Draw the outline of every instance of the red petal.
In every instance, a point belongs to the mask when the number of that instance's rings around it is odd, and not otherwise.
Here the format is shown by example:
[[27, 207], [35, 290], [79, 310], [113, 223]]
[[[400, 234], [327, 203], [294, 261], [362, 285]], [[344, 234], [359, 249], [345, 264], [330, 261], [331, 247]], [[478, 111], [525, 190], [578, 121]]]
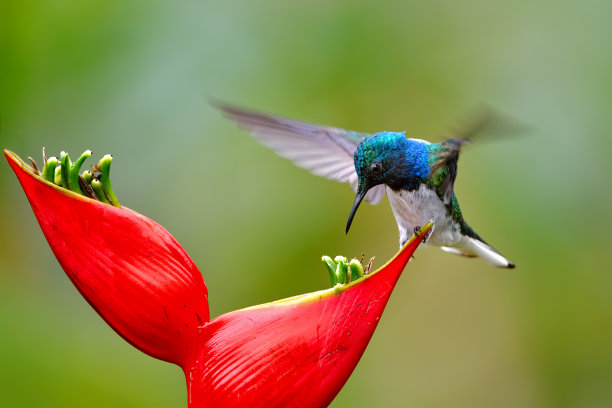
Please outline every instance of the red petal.
[[5, 155], [16, 174], [28, 198], [42, 230], [61, 266], [82, 295], [110, 326], [129, 342], [147, 354], [166, 361], [182, 364], [186, 357], [193, 353], [198, 326], [208, 321], [209, 315], [206, 286], [198, 269], [176, 240], [162, 227], [153, 221], [125, 207], [119, 208], [92, 200], [48, 183], [38, 176], [14, 154], [5, 150]]
[[397, 280], [414, 251], [433, 225], [428, 223], [421, 231], [420, 237], [413, 237], [391, 261], [379, 270], [352, 284], [236, 311], [215, 318], [202, 328], [199, 341], [200, 347], [192, 362], [184, 366], [188, 384], [190, 407], [323, 407], [329, 404], [347, 380], [361, 357], [375, 329]]

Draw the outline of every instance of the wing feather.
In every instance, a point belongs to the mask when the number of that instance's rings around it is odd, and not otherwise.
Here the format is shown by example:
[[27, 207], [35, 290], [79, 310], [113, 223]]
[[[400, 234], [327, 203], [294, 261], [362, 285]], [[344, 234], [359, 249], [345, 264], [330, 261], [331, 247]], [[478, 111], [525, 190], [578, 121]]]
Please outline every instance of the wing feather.
[[463, 124], [451, 130], [449, 139], [439, 144], [435, 151], [430, 171], [430, 176], [434, 181], [438, 194], [445, 204], [448, 205], [452, 203], [454, 188], [454, 184], [457, 173], [457, 162], [462, 146], [477, 137], [486, 133], [492, 132], [497, 133], [510, 131], [519, 129], [518, 124], [514, 121], [506, 119], [489, 108], [483, 107], [479, 111], [475, 111], [470, 117], [465, 120]]
[[430, 174], [437, 182], [437, 191], [439, 196], [443, 201], [447, 205], [451, 204], [454, 188], [454, 184], [457, 172], [457, 163], [462, 144], [468, 143], [468, 139], [460, 138], [453, 138], [441, 143], [434, 154], [434, 160], [430, 169]]
[[[357, 176], [354, 166], [354, 152], [361, 141], [371, 136], [370, 134], [346, 130], [339, 128], [319, 125], [263, 114], [224, 104], [215, 104], [223, 113], [240, 127], [249, 132], [263, 145], [272, 149], [279, 155], [290, 160], [300, 167], [304, 168], [316, 175], [337, 181], [349, 183], [355, 192], [357, 189]], [[364, 199], [373, 205], [380, 202], [385, 192], [384, 186], [380, 185], [371, 189]]]

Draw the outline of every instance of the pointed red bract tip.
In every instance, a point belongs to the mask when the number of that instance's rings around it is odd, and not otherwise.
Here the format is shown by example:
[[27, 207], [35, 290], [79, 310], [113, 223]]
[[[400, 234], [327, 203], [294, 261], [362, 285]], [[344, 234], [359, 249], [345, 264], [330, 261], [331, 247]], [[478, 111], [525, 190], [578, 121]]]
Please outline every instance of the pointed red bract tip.
[[376, 327], [398, 278], [415, 250], [433, 225], [429, 223], [421, 229], [419, 237], [413, 237], [391, 261], [377, 271], [353, 283], [310, 294], [236, 311], [217, 317], [201, 328], [198, 351], [191, 362], [183, 367], [188, 383], [190, 408], [211, 407], [325, 407], [332, 401], [349, 377], [362, 355]]
[[44, 180], [12, 152], [5, 150], [5, 155], [21, 184], [50, 247], [67, 275], [83, 296], [111, 327], [129, 342], [151, 356], [181, 365], [193, 353], [198, 333], [197, 327], [209, 320], [207, 290], [202, 276], [190, 258], [172, 236], [161, 226], [148, 218], [125, 207], [119, 208], [90, 199], [54, 185]]

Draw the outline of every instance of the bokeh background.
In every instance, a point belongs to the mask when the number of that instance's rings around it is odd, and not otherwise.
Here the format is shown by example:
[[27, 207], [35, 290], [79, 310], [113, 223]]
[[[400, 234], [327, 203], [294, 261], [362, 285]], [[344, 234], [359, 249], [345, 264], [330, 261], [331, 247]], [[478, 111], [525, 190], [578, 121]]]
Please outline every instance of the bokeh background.
[[[611, 212], [612, 48], [611, 1], [378, 1], [118, 1], [0, 1], [0, 145], [23, 156], [39, 157], [42, 145], [53, 155], [64, 149], [74, 156], [88, 148], [97, 156], [113, 153], [113, 184], [121, 203], [158, 221], [176, 236], [199, 266], [208, 285], [212, 315], [325, 287], [329, 279], [319, 256], [374, 254], [379, 266], [397, 250], [397, 230], [386, 200], [379, 206], [362, 205], [348, 237], [343, 230], [354, 195], [347, 186], [313, 176], [272, 153], [222, 118], [207, 102], [215, 98], [295, 118], [363, 131], [406, 130], [409, 136], [439, 141], [444, 131], [474, 107], [486, 102], [531, 127], [527, 134], [474, 144], [462, 154], [456, 189], [464, 214], [474, 228], [519, 266], [513, 271], [495, 269], [481, 261], [460, 258], [434, 249], [421, 249], [404, 273], [364, 357], [332, 407], [612, 407], [612, 317]], [[186, 393], [180, 369], [141, 354], [116, 335], [79, 296], [57, 264], [7, 163], [0, 163], [0, 407], [185, 407]]]

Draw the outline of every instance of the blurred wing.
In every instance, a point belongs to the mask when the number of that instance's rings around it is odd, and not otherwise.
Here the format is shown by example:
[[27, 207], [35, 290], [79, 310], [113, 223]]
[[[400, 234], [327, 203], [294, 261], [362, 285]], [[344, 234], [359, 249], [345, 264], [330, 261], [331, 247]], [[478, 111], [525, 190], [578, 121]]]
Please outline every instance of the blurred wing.
[[[356, 192], [358, 181], [354, 166], [354, 153], [359, 143], [371, 135], [366, 133], [362, 133], [331, 127], [318, 125], [262, 114], [223, 104], [215, 104], [229, 119], [233, 121], [240, 127], [248, 131], [262, 144], [272, 149], [279, 155], [292, 161], [297, 165], [308, 170], [314, 174], [333, 180], [349, 183], [352, 189]], [[364, 199], [373, 205], [380, 202], [385, 192], [383, 184], [371, 189]]]
[[434, 180], [434, 184], [438, 195], [443, 201], [445, 205], [451, 204], [457, 171], [457, 163], [460, 150], [462, 145], [470, 140], [461, 138], [453, 138], [441, 143], [433, 154], [434, 156], [430, 171], [430, 177]]
[[430, 176], [434, 181], [438, 195], [443, 201], [447, 205], [451, 204], [453, 195], [454, 185], [457, 173], [457, 163], [460, 151], [463, 145], [469, 142], [476, 136], [489, 132], [494, 132], [498, 133], [505, 128], [510, 130], [509, 121], [502, 121], [501, 116], [496, 114], [489, 108], [483, 108], [475, 113], [465, 122], [460, 126], [451, 130], [451, 138], [439, 144], [433, 154], [433, 158], [430, 172]]

